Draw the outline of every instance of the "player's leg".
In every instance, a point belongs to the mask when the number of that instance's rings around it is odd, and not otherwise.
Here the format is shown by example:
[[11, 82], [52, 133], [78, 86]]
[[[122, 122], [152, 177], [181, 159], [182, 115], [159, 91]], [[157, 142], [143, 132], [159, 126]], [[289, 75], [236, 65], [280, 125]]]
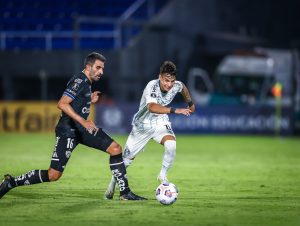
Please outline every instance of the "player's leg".
[[168, 135], [162, 139], [161, 144], [164, 145], [165, 152], [164, 153], [163, 157], [161, 170], [158, 176], [158, 180], [162, 183], [168, 182], [167, 175], [168, 171], [171, 167], [172, 166], [176, 156], [176, 142], [175, 137]]
[[[104, 195], [104, 199], [113, 199], [113, 198], [115, 191], [117, 183], [117, 181], [114, 175], [112, 175], [111, 180], [109, 183], [109, 184], [106, 190]], [[123, 155], [123, 158], [124, 164], [126, 168], [131, 164], [134, 158], [128, 159], [130, 158], [125, 158]]]
[[[111, 180], [109, 183], [109, 184], [106, 190], [104, 195], [104, 199], [113, 199], [114, 194], [116, 189], [117, 181], [114, 175], [112, 175]], [[123, 161], [126, 168], [130, 165], [133, 160], [133, 159], [124, 158], [123, 156]]]
[[18, 186], [28, 185], [41, 183], [45, 182], [49, 182], [49, 179], [47, 170], [31, 170], [31, 171], [16, 177], [14, 177], [8, 174], [5, 175], [3, 180], [0, 186], [0, 198], [1, 198], [9, 191], [14, 188]]
[[165, 150], [164, 153], [162, 162], [162, 166], [159, 174], [157, 178], [161, 183], [163, 183], [168, 182], [167, 175], [168, 171], [171, 167], [172, 166], [176, 156], [176, 139], [173, 131], [170, 124], [165, 125], [157, 127], [156, 135], [153, 139], [162, 145], [163, 145]]
[[106, 151], [110, 156], [110, 167], [113, 175], [119, 187], [120, 191], [120, 199], [123, 200], [146, 200], [146, 198], [137, 195], [132, 192], [129, 187], [128, 182], [126, 168], [123, 161], [122, 155], [122, 151], [121, 146], [114, 141], [109, 147]]
[[56, 143], [53, 152], [49, 169], [48, 170], [48, 174], [49, 180], [50, 182], [55, 181], [56, 181], [61, 177], [66, 166], [70, 158], [73, 151], [78, 144], [78, 139], [74, 137], [66, 137], [62, 135], [58, 134], [56, 136]]
[[50, 169], [46, 170], [32, 170], [19, 176], [14, 177], [8, 174], [4, 176], [4, 180], [2, 182], [0, 186], [0, 199], [10, 190], [15, 187], [20, 186], [36, 184], [58, 180], [61, 176], [64, 168], [73, 150], [77, 145], [72, 138], [65, 138], [58, 136], [56, 138], [56, 142], [54, 150], [52, 157]]
[[[144, 149], [145, 145], [148, 143], [151, 138], [152, 132], [151, 134], [151, 129], [146, 132], [142, 131], [135, 127], [133, 127], [133, 128], [127, 139], [123, 153], [123, 158], [124, 164], [126, 168], [131, 164], [137, 154]], [[112, 199], [114, 195], [115, 189], [117, 182], [114, 176], [112, 176], [111, 180], [104, 195], [105, 200], [106, 199]]]
[[111, 171], [112, 171], [112, 174], [119, 186], [120, 190], [120, 195], [122, 195], [129, 192], [130, 191], [127, 178], [125, 165], [124, 164], [122, 156], [122, 149], [120, 145], [114, 141], [112, 141], [112, 142], [106, 150], [106, 151], [110, 156], [109, 162]]
[[134, 194], [130, 189], [128, 181], [126, 168], [123, 161], [122, 154], [122, 150], [121, 146], [117, 143], [100, 128], [95, 134], [89, 134], [88, 132], [82, 133], [81, 142], [82, 144], [107, 152], [110, 156], [109, 163], [112, 174], [115, 178], [119, 187], [120, 191], [120, 199], [127, 200], [143, 200], [147, 199]]

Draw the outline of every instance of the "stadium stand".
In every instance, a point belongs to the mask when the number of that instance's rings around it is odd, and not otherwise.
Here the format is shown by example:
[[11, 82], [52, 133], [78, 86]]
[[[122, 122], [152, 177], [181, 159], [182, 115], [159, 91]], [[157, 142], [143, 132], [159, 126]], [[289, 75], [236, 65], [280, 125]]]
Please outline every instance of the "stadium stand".
[[[115, 38], [118, 33], [116, 25], [128, 10], [133, 6], [137, 6], [130, 16], [130, 20], [148, 21], [168, 0], [97, 0], [91, 1], [77, 0], [73, 1], [69, 0], [53, 0], [49, 1], [35, 0], [10, 0], [6, 1], [0, 0], [0, 46], [1, 50], [26, 50], [39, 49], [43, 50], [68, 49], [78, 48], [83, 49], [101, 48], [108, 49], [115, 47]], [[77, 36], [79, 39], [78, 45], [74, 43]], [[85, 21], [79, 22], [81, 17], [85, 17]], [[102, 22], [104, 17], [106, 22]]]

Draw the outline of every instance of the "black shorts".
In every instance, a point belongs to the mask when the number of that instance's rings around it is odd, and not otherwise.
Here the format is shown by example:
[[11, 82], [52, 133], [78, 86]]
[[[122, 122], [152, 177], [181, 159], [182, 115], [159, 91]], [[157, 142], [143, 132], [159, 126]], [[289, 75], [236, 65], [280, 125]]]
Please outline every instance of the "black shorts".
[[56, 133], [56, 142], [51, 161], [50, 167], [61, 172], [63, 172], [66, 165], [72, 153], [72, 152], [78, 144], [82, 144], [105, 152], [114, 140], [101, 129], [100, 129], [92, 134], [91, 134], [86, 131], [79, 133], [78, 133], [76, 137], [68, 137], [64, 136], [59, 133]]

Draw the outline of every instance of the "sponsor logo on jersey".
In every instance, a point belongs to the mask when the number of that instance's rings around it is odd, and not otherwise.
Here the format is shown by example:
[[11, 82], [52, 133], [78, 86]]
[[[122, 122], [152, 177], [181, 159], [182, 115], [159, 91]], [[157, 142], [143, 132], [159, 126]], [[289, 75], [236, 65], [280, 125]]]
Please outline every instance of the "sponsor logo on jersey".
[[78, 83], [74, 83], [72, 86], [72, 89], [76, 91], [77, 89], [78, 91], [79, 85]]
[[157, 84], [152, 87], [152, 92], [156, 92], [156, 90], [158, 86]]
[[72, 91], [74, 90], [69, 89], [65, 90], [74, 96], [76, 96], [76, 92]]
[[83, 106], [82, 111], [83, 114], [90, 113], [90, 108], [84, 107]]
[[75, 78], [75, 83], [76, 83], [80, 84], [83, 80], [78, 78], [76, 80]]

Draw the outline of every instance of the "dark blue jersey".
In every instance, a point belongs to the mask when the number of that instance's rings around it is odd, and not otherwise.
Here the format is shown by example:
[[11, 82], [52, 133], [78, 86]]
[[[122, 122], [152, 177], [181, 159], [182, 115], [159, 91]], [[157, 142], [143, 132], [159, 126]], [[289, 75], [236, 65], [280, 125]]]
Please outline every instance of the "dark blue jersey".
[[[91, 98], [91, 83], [83, 72], [72, 77], [69, 81], [63, 95], [69, 96], [73, 100], [70, 104], [74, 111], [83, 118], [86, 119], [88, 118], [90, 112]], [[73, 120], [73, 119], [63, 112], [62, 113], [58, 123], [56, 127], [56, 132], [69, 137], [72, 137], [86, 129], [77, 122]]]

